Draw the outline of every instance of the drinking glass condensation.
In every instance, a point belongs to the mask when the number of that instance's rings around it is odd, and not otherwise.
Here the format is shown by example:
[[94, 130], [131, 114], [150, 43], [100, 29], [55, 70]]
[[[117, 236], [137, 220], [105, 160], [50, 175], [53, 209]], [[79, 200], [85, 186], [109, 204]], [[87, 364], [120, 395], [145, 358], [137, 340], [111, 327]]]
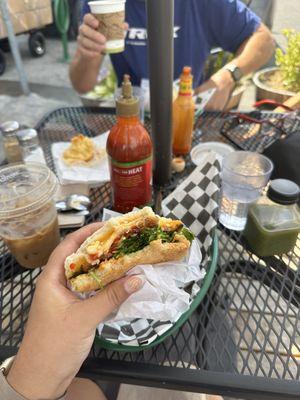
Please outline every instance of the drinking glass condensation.
[[240, 231], [244, 229], [246, 224], [249, 205], [258, 199], [262, 190], [266, 185], [269, 179], [273, 169], [273, 163], [266, 157], [257, 153], [242, 151], [238, 151], [230, 154], [224, 158], [222, 166], [222, 193], [219, 217], [219, 221], [226, 227], [230, 229]]
[[101, 0], [99, 1], [92, 1], [88, 3], [90, 7], [92, 13], [99, 23], [98, 31], [106, 37], [106, 41], [105, 50], [106, 53], [119, 53], [124, 51], [125, 45], [125, 33], [124, 29], [125, 15], [125, 4], [126, 0]]
[[60, 241], [57, 213], [54, 201], [54, 197], [57, 187], [57, 180], [54, 174], [44, 165], [37, 163], [29, 163], [27, 164], [16, 164], [6, 167], [0, 168], [0, 234], [9, 249], [20, 265], [26, 268], [32, 268], [41, 267], [46, 264], [51, 253]]

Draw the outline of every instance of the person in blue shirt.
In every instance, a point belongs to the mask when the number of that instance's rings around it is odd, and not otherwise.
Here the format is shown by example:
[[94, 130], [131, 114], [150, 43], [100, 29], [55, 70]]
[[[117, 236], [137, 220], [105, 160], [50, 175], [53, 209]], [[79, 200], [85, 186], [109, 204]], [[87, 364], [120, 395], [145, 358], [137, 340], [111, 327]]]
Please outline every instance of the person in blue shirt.
[[[223, 109], [228, 100], [236, 82], [244, 75], [257, 70], [269, 60], [274, 52], [275, 44], [270, 32], [260, 19], [239, 0], [175, 0], [174, 39], [174, 80], [178, 78], [184, 65], [188, 65], [192, 67], [196, 92], [203, 91], [215, 86], [216, 90], [208, 108], [218, 110]], [[123, 53], [111, 55], [111, 60], [117, 75], [119, 84], [124, 74], [129, 74], [134, 85], [140, 85], [141, 79], [148, 77], [146, 15], [145, 0], [127, 0], [125, 13], [127, 22], [129, 26], [126, 36], [126, 47]], [[105, 48], [105, 37], [97, 32], [98, 22], [91, 14], [88, 4], [88, 0], [84, 0], [82, 14], [83, 22], [79, 30], [77, 50], [70, 67], [70, 78], [75, 89], [80, 93], [85, 93], [92, 89], [96, 83]], [[207, 81], [203, 83], [203, 73], [205, 62], [213, 47], [220, 47], [235, 54], [235, 58], [231, 62], [216, 73]]]

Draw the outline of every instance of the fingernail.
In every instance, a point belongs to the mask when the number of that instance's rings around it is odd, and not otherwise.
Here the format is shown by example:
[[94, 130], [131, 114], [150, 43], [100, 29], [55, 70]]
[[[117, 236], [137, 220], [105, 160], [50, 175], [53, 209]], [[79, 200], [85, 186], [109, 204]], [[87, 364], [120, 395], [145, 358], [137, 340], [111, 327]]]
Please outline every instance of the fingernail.
[[138, 291], [139, 290], [144, 286], [145, 282], [146, 281], [144, 276], [142, 275], [138, 276], [133, 276], [126, 280], [124, 284], [124, 287], [127, 293], [131, 294]]

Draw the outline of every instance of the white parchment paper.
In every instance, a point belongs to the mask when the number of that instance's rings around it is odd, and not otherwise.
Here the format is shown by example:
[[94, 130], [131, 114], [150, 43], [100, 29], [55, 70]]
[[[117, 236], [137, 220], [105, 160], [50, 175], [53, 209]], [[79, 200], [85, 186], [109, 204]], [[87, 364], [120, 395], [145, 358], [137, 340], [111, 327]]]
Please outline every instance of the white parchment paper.
[[[105, 322], [107, 324], [126, 321], [137, 318], [152, 319], [158, 321], [168, 321], [175, 322], [182, 314], [188, 310], [191, 300], [191, 296], [183, 289], [187, 286], [204, 278], [205, 274], [205, 269], [200, 269], [201, 257], [201, 253], [198, 242], [195, 238], [188, 254], [185, 259], [179, 262], [171, 262], [152, 265], [143, 265], [137, 266], [128, 272], [129, 275], [137, 274], [145, 277], [146, 283], [140, 291], [130, 296], [120, 307], [115, 314], [110, 316]], [[103, 220], [107, 220], [111, 217], [120, 215], [110, 210], [104, 210]], [[104, 324], [101, 324], [99, 328], [100, 333]]]

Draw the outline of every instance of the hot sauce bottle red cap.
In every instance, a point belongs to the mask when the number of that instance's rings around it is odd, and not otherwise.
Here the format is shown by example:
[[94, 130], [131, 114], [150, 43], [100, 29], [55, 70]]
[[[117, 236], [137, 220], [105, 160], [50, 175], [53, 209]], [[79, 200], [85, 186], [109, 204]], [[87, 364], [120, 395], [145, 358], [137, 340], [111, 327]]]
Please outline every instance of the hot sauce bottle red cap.
[[180, 77], [180, 80], [186, 82], [188, 81], [189, 82], [192, 84], [193, 78], [192, 71], [191, 67], [187, 66], [186, 65], [183, 69], [182, 73]]
[[191, 72], [192, 70], [190, 66], [186, 66], [184, 67], [182, 72], [183, 76], [187, 76], [191, 75]]
[[193, 94], [193, 90], [192, 86], [193, 82], [193, 76], [191, 73], [192, 70], [191, 67], [187, 66], [185, 66], [180, 77], [179, 91], [179, 95], [187, 96], [191, 96]]
[[116, 100], [116, 112], [117, 116], [129, 117], [130, 116], [138, 116], [139, 114], [139, 100], [137, 97], [133, 96], [132, 89], [132, 84], [131, 84], [129, 75], [124, 74], [124, 77], [122, 85], [122, 93], [120, 97]]

